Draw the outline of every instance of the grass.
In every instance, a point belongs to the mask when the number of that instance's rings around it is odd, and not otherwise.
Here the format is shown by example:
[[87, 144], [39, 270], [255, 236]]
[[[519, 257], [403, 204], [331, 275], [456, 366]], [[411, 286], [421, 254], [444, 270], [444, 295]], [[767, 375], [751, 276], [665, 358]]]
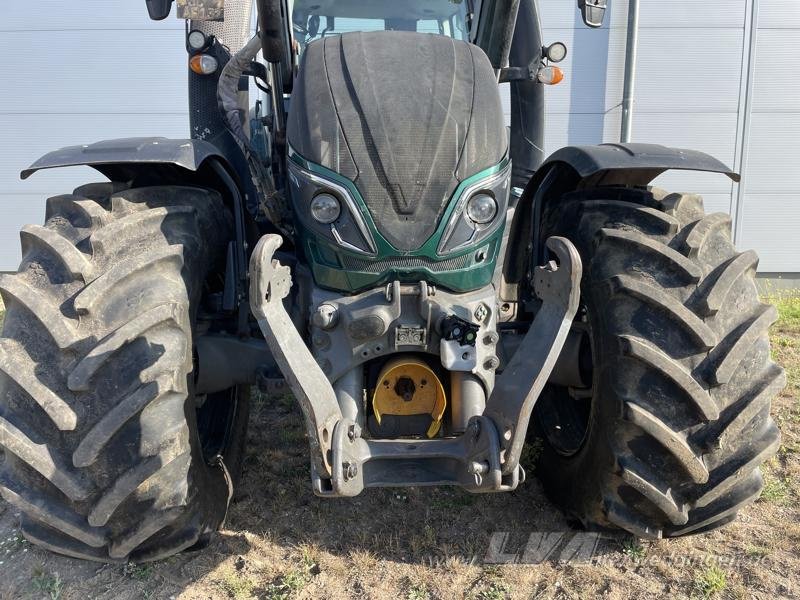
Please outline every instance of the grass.
[[485, 589], [479, 591], [477, 595], [478, 600], [504, 600], [509, 597], [509, 585], [501, 581], [491, 581]]
[[772, 353], [775, 360], [785, 368], [787, 381], [787, 388], [785, 393], [793, 396], [795, 402], [789, 413], [780, 416], [800, 423], [800, 291], [783, 291], [771, 294], [763, 299], [776, 306], [778, 313], [778, 319], [771, 329]]
[[408, 591], [406, 595], [406, 600], [428, 600], [431, 596], [429, 591], [427, 587], [424, 583], [419, 583], [411, 586]]
[[696, 573], [694, 583], [694, 590], [699, 597], [706, 598], [712, 598], [717, 596], [725, 590], [727, 585], [727, 575], [718, 565], [712, 565]]
[[300, 591], [308, 584], [311, 578], [310, 574], [304, 569], [298, 568], [294, 568], [289, 570], [268, 585], [264, 596], [269, 600], [287, 600]]
[[622, 553], [634, 559], [643, 559], [647, 554], [647, 550], [640, 540], [633, 537], [624, 539], [621, 543]]
[[792, 500], [792, 493], [793, 487], [790, 480], [784, 479], [772, 473], [764, 471], [764, 485], [761, 497], [761, 501], [767, 502], [782, 506], [788, 505]]
[[153, 566], [150, 564], [144, 564], [126, 563], [123, 568], [123, 574], [135, 580], [144, 581], [148, 580], [152, 574], [153, 570]]
[[307, 547], [301, 549], [300, 558], [299, 563], [290, 568], [277, 578], [268, 584], [264, 592], [264, 597], [268, 600], [288, 600], [304, 589], [320, 571], [315, 551]]
[[745, 551], [746, 556], [753, 558], [759, 559], [770, 555], [774, 551], [767, 546], [754, 544], [747, 547]]
[[218, 587], [231, 598], [235, 600], [246, 600], [253, 597], [257, 584], [246, 575], [233, 568], [228, 567], [224, 569], [220, 577], [215, 582]]
[[777, 324], [778, 328], [800, 331], [800, 291], [791, 291], [789, 292], [781, 292], [769, 295], [767, 299], [770, 303], [774, 304], [778, 310], [779, 318]]
[[51, 573], [40, 567], [34, 569], [32, 576], [32, 586], [34, 590], [50, 600], [60, 600], [63, 589], [63, 581], [57, 572]]

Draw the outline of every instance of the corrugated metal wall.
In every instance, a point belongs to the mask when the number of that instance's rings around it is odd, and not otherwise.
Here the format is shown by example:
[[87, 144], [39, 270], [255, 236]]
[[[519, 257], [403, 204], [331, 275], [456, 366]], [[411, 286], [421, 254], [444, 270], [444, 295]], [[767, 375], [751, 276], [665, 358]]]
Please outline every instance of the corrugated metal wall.
[[[800, 272], [800, 151], [800, 51], [800, 3], [796, 0], [673, 0], [669, 1], [641, 0], [639, 43], [632, 140], [696, 149], [712, 154], [743, 173], [742, 190], [723, 176], [699, 173], [673, 172], [656, 179], [655, 184], [670, 190], [703, 193], [707, 210], [728, 212], [734, 216], [737, 245], [759, 251], [761, 272]], [[547, 89], [546, 153], [568, 144], [589, 144], [619, 141], [628, 0], [610, 0], [606, 23], [601, 30], [587, 30], [572, 2], [565, 0], [540, 0], [544, 44], [562, 40], [570, 47], [567, 59], [562, 64], [567, 76], [563, 84]]]
[[[664, 175], [655, 183], [671, 190], [703, 193], [709, 210], [722, 210], [735, 215], [738, 245], [760, 251], [762, 272], [800, 272], [800, 172], [795, 144], [800, 136], [800, 3], [795, 0], [641, 0], [639, 61], [632, 139], [704, 150], [743, 171], [743, 191], [721, 175], [678, 173]], [[0, 223], [0, 270], [14, 269], [19, 258], [17, 229], [24, 223], [41, 221], [45, 196], [72, 190], [75, 185], [99, 178], [92, 170], [80, 168], [40, 173], [22, 183], [17, 173], [43, 153], [60, 146], [134, 135], [187, 136], [185, 57], [181, 21], [171, 18], [158, 23], [149, 21], [142, 0], [89, 0], [67, 3], [56, 0], [43, 0], [6, 7], [0, 30], [0, 51], [8, 58], [0, 68], [0, 128], [5, 134], [0, 150], [0, 200], [5, 216]], [[565, 41], [570, 51], [563, 64], [568, 79], [547, 92], [546, 152], [565, 145], [618, 141], [628, 0], [611, 0], [606, 25], [598, 31], [584, 28], [573, 0], [540, 0], [545, 42]]]
[[149, 21], [143, 0], [82, 0], [76, 3], [59, 0], [38, 0], [34, 2], [15, 2], [3, 7], [3, 18], [0, 22], [0, 54], [6, 58], [0, 64], [0, 131], [3, 135], [0, 156], [0, 270], [15, 270], [19, 260], [19, 228], [26, 223], [42, 223], [45, 197], [69, 192], [78, 184], [105, 179], [90, 168], [74, 168], [41, 172], [22, 182], [18, 172], [45, 153], [66, 145], [88, 143], [107, 138], [146, 135], [181, 137], [188, 136], [187, 77], [182, 21], [173, 18], [160, 22]]
[[796, 0], [757, 0], [759, 10], [754, 14], [752, 23], [753, 51], [750, 62], [750, 78], [752, 85], [749, 97], [746, 130], [743, 136], [743, 191], [738, 210], [738, 244], [757, 249], [761, 256], [760, 271], [783, 272], [800, 272], [800, 3]]

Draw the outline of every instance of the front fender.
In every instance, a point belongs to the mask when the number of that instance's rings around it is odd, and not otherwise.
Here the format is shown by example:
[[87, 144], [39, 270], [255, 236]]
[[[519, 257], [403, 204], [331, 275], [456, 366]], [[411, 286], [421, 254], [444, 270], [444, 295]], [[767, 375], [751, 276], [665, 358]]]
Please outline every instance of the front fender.
[[[539, 233], [539, 222], [543, 207], [551, 202], [557, 202], [565, 194], [578, 189], [601, 186], [645, 186], [658, 176], [668, 170], [686, 170], [716, 172], [726, 175], [735, 182], [740, 182], [740, 176], [719, 160], [702, 152], [650, 144], [615, 144], [588, 146], [571, 146], [562, 148], [554, 153], [541, 165], [525, 187], [516, 207], [512, 223], [503, 270], [505, 281], [510, 284], [516, 284], [522, 281], [530, 265], [540, 264], [544, 257], [544, 245]], [[527, 247], [532, 248], [530, 254], [518, 250]]]
[[148, 182], [157, 181], [172, 181], [184, 179], [191, 173], [199, 171], [207, 159], [214, 158], [222, 162], [230, 172], [235, 172], [213, 144], [199, 139], [171, 139], [154, 137], [152, 138], [129, 138], [103, 141], [92, 144], [66, 147], [49, 153], [39, 159], [21, 173], [21, 178], [26, 179], [39, 170], [72, 166], [91, 166], [113, 181], [147, 180]]
[[737, 183], [741, 177], [719, 160], [705, 153], [693, 150], [667, 147], [662, 145], [637, 143], [635, 144], [604, 144], [592, 146], [570, 146], [559, 149], [544, 162], [531, 180], [529, 187], [537, 189], [553, 169], [561, 169], [561, 186], [569, 179], [575, 187], [593, 187], [603, 185], [616, 185], [639, 186], [646, 185], [662, 173], [669, 170], [688, 170], [714, 172], [725, 174]]

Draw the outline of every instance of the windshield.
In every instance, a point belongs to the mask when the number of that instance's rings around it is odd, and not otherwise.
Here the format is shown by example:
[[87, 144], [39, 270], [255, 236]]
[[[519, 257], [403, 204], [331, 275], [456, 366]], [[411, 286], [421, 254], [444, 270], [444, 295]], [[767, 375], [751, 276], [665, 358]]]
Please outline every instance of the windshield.
[[292, 7], [293, 32], [301, 53], [309, 42], [327, 36], [357, 31], [401, 30], [442, 35], [469, 42], [470, 10], [471, 0], [294, 0]]

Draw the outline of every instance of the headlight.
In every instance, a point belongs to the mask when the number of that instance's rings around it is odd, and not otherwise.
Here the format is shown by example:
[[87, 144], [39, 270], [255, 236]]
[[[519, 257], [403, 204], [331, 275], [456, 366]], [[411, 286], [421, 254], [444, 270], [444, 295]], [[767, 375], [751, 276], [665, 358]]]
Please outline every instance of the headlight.
[[479, 193], [474, 196], [468, 201], [466, 211], [469, 218], [474, 222], [478, 224], [485, 224], [491, 221], [497, 215], [497, 204], [494, 198], [484, 193]]
[[487, 171], [485, 175], [477, 174], [463, 183], [449, 218], [437, 248], [437, 254], [442, 257], [451, 255], [457, 252], [476, 247], [503, 226], [509, 198], [511, 166], [509, 160]]
[[215, 73], [219, 66], [219, 64], [216, 58], [207, 54], [196, 54], [190, 58], [189, 64], [192, 71], [199, 75], [209, 75]]
[[329, 224], [337, 220], [341, 213], [341, 207], [337, 198], [330, 194], [322, 193], [314, 197], [310, 206], [310, 210], [314, 219], [320, 223], [325, 224]]
[[357, 192], [335, 176], [327, 177], [303, 168], [294, 160], [288, 160], [289, 188], [293, 206], [304, 228], [310, 232], [350, 251], [371, 256], [377, 253], [376, 245], [355, 198]]
[[188, 33], [187, 39], [190, 49], [197, 52], [205, 48], [207, 44], [207, 39], [205, 35], [202, 31], [198, 30], [193, 30]]
[[557, 63], [563, 61], [567, 54], [567, 49], [566, 45], [561, 42], [555, 42], [544, 49], [544, 55], [552, 62]]

